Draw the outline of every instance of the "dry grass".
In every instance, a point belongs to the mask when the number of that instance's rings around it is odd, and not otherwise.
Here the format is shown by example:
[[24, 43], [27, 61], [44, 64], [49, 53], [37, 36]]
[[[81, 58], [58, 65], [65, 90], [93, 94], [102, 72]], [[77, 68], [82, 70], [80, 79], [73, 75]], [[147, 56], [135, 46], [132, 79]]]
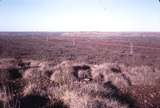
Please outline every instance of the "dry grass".
[[[156, 78], [158, 81], [159, 77], [159, 70], [148, 66], [132, 67], [120, 64], [114, 63], [107, 63], [96, 65], [90, 64], [74, 61], [64, 61], [61, 63], [56, 65], [51, 61], [36, 61], [30, 60], [31, 63], [29, 68], [22, 70], [17, 67], [15, 71], [13, 68], [1, 69], [0, 74], [1, 78], [0, 101], [0, 105], [4, 107], [5, 104], [7, 104], [9, 108], [25, 108], [27, 107], [34, 108], [37, 101], [38, 107], [55, 108], [134, 108], [134, 105], [136, 102], [132, 97], [123, 95], [122, 89], [130, 90], [133, 85], [147, 85], [145, 84], [151, 85], [156, 84]], [[12, 92], [5, 89], [10, 86], [10, 81], [13, 88]], [[20, 77], [14, 77], [12, 71], [20, 75]], [[22, 84], [23, 82], [23, 86], [16, 86], [16, 84]], [[30, 102], [33, 101], [33, 104], [27, 104], [27, 102]], [[39, 105], [38, 103], [43, 103]]]
[[122, 69], [124, 69], [124, 73], [131, 81], [133, 85], [147, 85], [152, 86], [156, 85], [158, 80], [160, 79], [160, 75], [159, 74], [160, 70], [157, 69], [153, 67], [145, 66], [139, 66], [134, 67], [126, 67]]
[[104, 63], [106, 64], [94, 65], [92, 71], [93, 69], [92, 73], [93, 79], [94, 79], [98, 82], [103, 83], [110, 81], [115, 85], [120, 88], [125, 88], [131, 85], [131, 82], [122, 71], [121, 67], [117, 64], [111, 63]]
[[[86, 91], [69, 90], [68, 90], [66, 91], [65, 91], [62, 97], [62, 100], [71, 108], [105, 108], [109, 107], [116, 108], [128, 108], [127, 105], [123, 105], [119, 102], [115, 100], [114, 100], [111, 98], [105, 98], [107, 99], [100, 97], [101, 96], [97, 93], [95, 94], [97, 95], [93, 97], [93, 95], [92, 95]], [[95, 90], [93, 89], [92, 89], [93, 91]], [[96, 92], [98, 91], [94, 91]], [[99, 90], [98, 92], [100, 92]]]
[[[159, 55], [160, 53], [159, 46], [160, 46], [159, 42], [160, 38], [158, 37], [159, 33], [86, 33], [69, 33], [68, 35], [61, 33], [0, 33], [0, 108], [139, 108], [135, 107], [141, 105], [140, 108], [158, 108], [160, 105], [159, 99], [160, 99], [159, 87], [160, 77], [160, 65], [159, 67], [160, 59]], [[134, 46], [134, 54], [129, 56], [129, 42], [133, 42]], [[49, 39], [46, 43], [46, 35], [49, 35]], [[73, 38], [76, 41], [74, 46], [72, 42]], [[157, 37], [146, 36], [149, 35], [156, 35]], [[133, 37], [126, 37], [129, 35], [136, 35]], [[69, 35], [75, 35], [78, 37], [73, 37]], [[146, 35], [141, 37], [137, 35]], [[125, 38], [121, 36], [125, 34]], [[81, 37], [85, 36], [85, 38]]]

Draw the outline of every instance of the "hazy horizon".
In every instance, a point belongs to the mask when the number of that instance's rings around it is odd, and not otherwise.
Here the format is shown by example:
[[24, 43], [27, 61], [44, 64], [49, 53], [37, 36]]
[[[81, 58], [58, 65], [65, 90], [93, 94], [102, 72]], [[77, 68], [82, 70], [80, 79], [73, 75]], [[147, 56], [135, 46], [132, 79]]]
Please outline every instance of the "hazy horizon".
[[91, 31], [98, 32], [160, 32], [160, 3], [156, 0], [98, 0], [47, 0], [43, 1], [37, 0], [0, 0], [0, 14], [1, 12], [0, 21], [0, 31], [19, 31], [26, 32], [26, 31], [30, 32], [34, 31], [45, 32], [87, 32]]

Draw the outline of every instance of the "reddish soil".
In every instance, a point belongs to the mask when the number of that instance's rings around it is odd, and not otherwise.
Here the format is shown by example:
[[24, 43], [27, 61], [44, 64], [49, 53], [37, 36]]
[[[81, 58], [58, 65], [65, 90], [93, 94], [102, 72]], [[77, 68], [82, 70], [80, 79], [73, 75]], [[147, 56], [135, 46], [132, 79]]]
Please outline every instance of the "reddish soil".
[[[107, 32], [105, 36], [103, 32], [101, 37], [100, 33], [95, 36], [90, 36], [90, 34], [88, 33], [84, 34], [83, 32], [81, 37], [80, 33], [81, 34], [80, 32], [79, 35], [72, 36], [64, 35], [66, 33], [0, 33], [0, 57], [15, 57], [19, 56], [23, 58], [36, 59], [43, 59], [54, 60], [58, 62], [62, 61], [65, 59], [76, 59], [89, 62], [89, 63], [93, 63], [114, 62], [118, 62], [130, 65], [152, 65], [158, 67], [159, 67], [160, 61], [160, 42], [159, 44], [160, 38], [158, 33], [149, 33], [144, 35], [143, 33], [136, 33], [135, 36], [131, 36], [134, 35], [132, 33], [128, 34], [128, 38], [125, 33], [123, 37], [122, 33], [117, 33], [107, 34]], [[130, 43], [133, 43], [133, 55], [130, 55]], [[46, 40], [46, 36], [48, 36], [48, 41]], [[75, 41], [75, 45], [73, 45], [73, 41]]]

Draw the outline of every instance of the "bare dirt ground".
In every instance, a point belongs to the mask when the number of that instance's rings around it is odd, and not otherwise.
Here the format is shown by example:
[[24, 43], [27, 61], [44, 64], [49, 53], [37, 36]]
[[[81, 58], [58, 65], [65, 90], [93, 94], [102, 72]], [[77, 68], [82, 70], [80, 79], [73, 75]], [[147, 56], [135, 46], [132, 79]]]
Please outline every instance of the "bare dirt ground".
[[[111, 33], [91, 32], [63, 33], [59, 32], [55, 33], [14, 33], [0, 33], [0, 79], [1, 77], [0, 86], [0, 107], [9, 108], [28, 108], [26, 107], [35, 108], [39, 107], [56, 108], [129, 108], [160, 108], [160, 65], [160, 33]], [[42, 103], [37, 106], [28, 103], [33, 103], [38, 104], [35, 102]]]

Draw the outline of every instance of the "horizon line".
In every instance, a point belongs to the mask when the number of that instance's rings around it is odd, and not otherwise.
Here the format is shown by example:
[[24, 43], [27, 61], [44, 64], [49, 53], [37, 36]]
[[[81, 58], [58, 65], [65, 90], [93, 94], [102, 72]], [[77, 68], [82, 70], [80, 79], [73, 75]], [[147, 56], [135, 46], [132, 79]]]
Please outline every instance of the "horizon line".
[[10, 30], [12, 31], [0, 31], [0, 33], [5, 32], [46, 32], [50, 33], [59, 32], [66, 32], [71, 33], [74, 32], [74, 33], [78, 32], [76, 33], [81, 32], [95, 32], [106, 33], [104, 32], [108, 33], [106, 32], [111, 33], [116, 33], [120, 32], [129, 33], [160, 33], [160, 31], [42, 31], [44, 30], [40, 31], [39, 30], [35, 31], [31, 31], [25, 30], [27, 31], [20, 31], [22, 30], [18, 31], [14, 31]]

